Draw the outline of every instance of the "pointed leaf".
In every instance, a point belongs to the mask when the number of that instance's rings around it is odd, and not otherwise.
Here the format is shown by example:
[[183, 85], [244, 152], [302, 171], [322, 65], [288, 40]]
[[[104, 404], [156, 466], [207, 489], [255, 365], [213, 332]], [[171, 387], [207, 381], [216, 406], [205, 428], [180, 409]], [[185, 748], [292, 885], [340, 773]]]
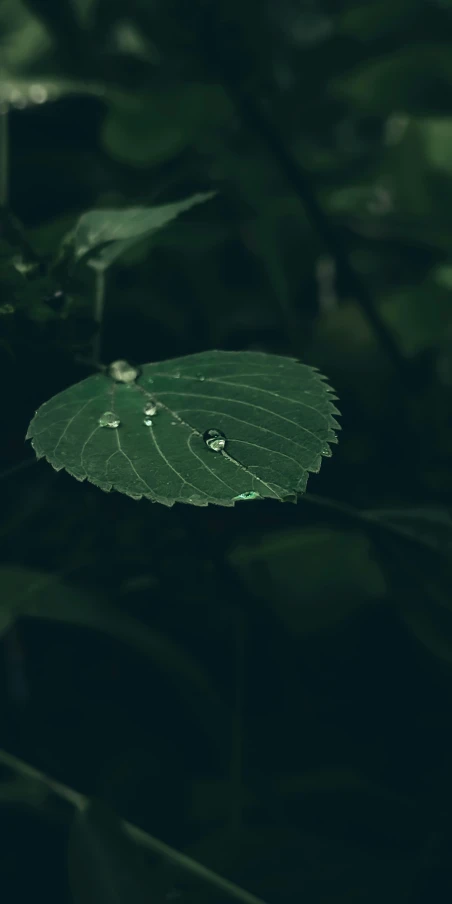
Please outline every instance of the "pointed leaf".
[[40, 407], [27, 432], [38, 457], [45, 456], [57, 471], [64, 468], [80, 481], [87, 479], [106, 491], [113, 489], [138, 499], [143, 497], [171, 506], [176, 501], [199, 505], [233, 505], [236, 500], [263, 497], [294, 500], [305, 491], [309, 472], [320, 470], [322, 455], [331, 456], [330, 443], [336, 442], [335, 398], [321, 375], [314, 369], [289, 358], [262, 353], [211, 351], [143, 366], [140, 372], [124, 362], [116, 362], [109, 372], [115, 372], [116, 381], [108, 373], [95, 375], [67, 389]]
[[[92, 210], [82, 215], [76, 224], [72, 239], [76, 262], [90, 253], [90, 263], [103, 270], [109, 266], [122, 254], [136, 243], [161, 229], [185, 211], [214, 197], [214, 192], [193, 195], [181, 201], [154, 207], [136, 207], [120, 210], [116, 209]], [[96, 252], [94, 258], [91, 254], [92, 251]]]

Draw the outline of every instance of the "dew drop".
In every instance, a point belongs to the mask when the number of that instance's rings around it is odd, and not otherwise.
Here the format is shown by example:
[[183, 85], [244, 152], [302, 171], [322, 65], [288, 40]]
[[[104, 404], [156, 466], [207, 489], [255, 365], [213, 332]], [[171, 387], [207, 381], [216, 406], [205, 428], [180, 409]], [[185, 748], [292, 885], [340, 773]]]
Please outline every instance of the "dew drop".
[[29, 96], [31, 101], [36, 104], [41, 104], [45, 103], [48, 99], [48, 90], [44, 85], [40, 84], [31, 84], [29, 90]]
[[205, 376], [201, 374], [197, 374], [197, 380], [201, 382], [204, 382], [205, 380]]
[[179, 371], [172, 373], [173, 378], [179, 379], [181, 375]]
[[173, 426], [177, 425], [178, 422], [176, 421], [171, 421], [171, 425]]
[[135, 367], [125, 360], [121, 359], [111, 363], [108, 370], [109, 374], [116, 382], [127, 383], [133, 383], [139, 375], [139, 369]]
[[98, 422], [101, 427], [117, 428], [120, 424], [120, 420], [114, 412], [110, 411], [106, 411], [99, 417]]
[[216, 429], [207, 429], [203, 435], [203, 439], [205, 443], [209, 449], [215, 452], [220, 452], [225, 449], [227, 440], [225, 435], [223, 432]]
[[143, 422], [145, 426], [150, 427], [152, 426], [152, 420], [150, 417], [146, 417]]
[[250, 491], [249, 492], [245, 492], [235, 497], [234, 496], [234, 501], [243, 500], [250, 500], [260, 498], [260, 497], [259, 493], [258, 493]]
[[144, 409], [144, 414], [147, 416], [151, 417], [157, 414], [157, 405], [155, 401], [151, 400], [146, 404], [146, 405]]

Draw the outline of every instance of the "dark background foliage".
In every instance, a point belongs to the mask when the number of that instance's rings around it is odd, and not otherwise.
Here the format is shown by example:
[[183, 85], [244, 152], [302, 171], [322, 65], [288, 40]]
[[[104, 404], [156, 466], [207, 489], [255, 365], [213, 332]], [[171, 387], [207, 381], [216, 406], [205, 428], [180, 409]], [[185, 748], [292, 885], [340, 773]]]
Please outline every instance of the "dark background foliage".
[[[451, 806], [452, 600], [448, 561], [452, 496], [452, 257], [452, 3], [448, 0], [251, 0], [247, 3], [199, 0], [1, 0], [0, 5], [0, 117], [9, 130], [8, 197], [4, 167], [0, 251], [0, 368], [2, 392], [0, 512], [1, 748], [98, 802], [88, 829], [72, 821], [72, 808], [0, 757], [1, 893], [5, 904], [43, 895], [49, 904], [144, 900], [212, 904], [228, 895], [153, 856], [136, 863], [119, 832], [113, 811], [272, 904], [446, 901], [450, 891]], [[48, 268], [63, 237], [87, 209], [163, 203], [213, 189], [217, 195], [171, 224], [151, 245], [145, 240], [108, 271], [102, 359], [124, 358], [145, 363], [213, 348], [262, 350], [297, 356], [325, 372], [340, 397], [342, 432], [334, 455], [308, 483], [313, 496], [296, 504], [243, 503], [231, 509], [158, 506], [103, 492], [35, 461], [23, 440], [30, 420], [41, 402], [91, 373], [86, 363], [94, 333], [92, 272]], [[380, 508], [415, 539], [368, 531], [358, 512]], [[40, 263], [24, 275], [33, 253]]]

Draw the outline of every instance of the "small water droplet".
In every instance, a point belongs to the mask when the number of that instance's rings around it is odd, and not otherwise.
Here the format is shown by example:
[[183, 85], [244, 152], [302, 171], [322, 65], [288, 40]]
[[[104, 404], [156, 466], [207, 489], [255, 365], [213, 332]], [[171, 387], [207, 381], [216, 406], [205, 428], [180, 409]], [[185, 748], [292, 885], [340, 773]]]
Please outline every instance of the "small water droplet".
[[36, 104], [41, 104], [45, 103], [48, 99], [48, 92], [47, 88], [43, 85], [39, 84], [31, 84], [29, 90], [29, 96], [31, 101]]
[[157, 405], [155, 401], [151, 400], [146, 404], [146, 405], [144, 409], [144, 414], [147, 416], [151, 417], [157, 414]]
[[117, 428], [120, 424], [120, 420], [114, 412], [110, 411], [106, 411], [99, 417], [98, 422], [101, 427]]
[[180, 372], [181, 371], [177, 371], [172, 374], [173, 378], [179, 379], [181, 375]]
[[243, 500], [250, 500], [260, 498], [260, 497], [259, 493], [258, 493], [250, 491], [249, 492], [245, 492], [235, 497], [234, 496], [234, 501]]
[[135, 381], [139, 374], [139, 369], [135, 367], [125, 360], [120, 359], [109, 365], [109, 374], [116, 382], [131, 383]]
[[143, 422], [145, 426], [150, 427], [152, 426], [152, 420], [150, 417], [146, 417]]
[[205, 376], [201, 374], [197, 374], [197, 377], [198, 381], [202, 382], [205, 381]]
[[207, 429], [203, 435], [203, 439], [205, 443], [209, 449], [215, 452], [220, 452], [225, 449], [227, 440], [225, 435], [223, 432], [216, 429]]
[[177, 425], [178, 422], [176, 421], [171, 421], [171, 425]]

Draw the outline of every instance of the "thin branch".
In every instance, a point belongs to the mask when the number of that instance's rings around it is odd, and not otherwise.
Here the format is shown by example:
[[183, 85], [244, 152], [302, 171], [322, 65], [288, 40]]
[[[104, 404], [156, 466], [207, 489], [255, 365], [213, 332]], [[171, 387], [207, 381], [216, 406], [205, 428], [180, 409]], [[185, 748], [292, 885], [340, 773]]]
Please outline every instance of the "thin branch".
[[245, 663], [246, 629], [246, 613], [237, 608], [233, 612], [234, 653], [233, 660], [234, 688], [235, 696], [233, 709], [232, 722], [231, 767], [231, 827], [235, 832], [239, 831], [242, 823], [243, 799], [244, 784], [243, 779], [243, 740], [245, 728], [244, 717]]
[[4, 207], [8, 204], [9, 192], [9, 112], [7, 104], [0, 101], [0, 207]]
[[[127, 821], [121, 820], [122, 829], [130, 839], [145, 848], [161, 856], [179, 868], [210, 884], [225, 894], [245, 904], [266, 904], [263, 900], [248, 892], [184, 854], [178, 851]], [[54, 794], [63, 799], [79, 811], [84, 811], [89, 807], [90, 801], [88, 797], [55, 780], [4, 750], [0, 750], [0, 763], [34, 782], [41, 782]]]
[[106, 280], [105, 268], [92, 265], [95, 273], [95, 286], [94, 295], [93, 318], [96, 324], [97, 328], [93, 341], [92, 357], [96, 367], [99, 368], [101, 356], [102, 334], [102, 328], [105, 304]]
[[201, 39], [203, 52], [213, 72], [217, 74], [245, 124], [261, 141], [275, 161], [301, 203], [312, 225], [323, 241], [325, 246], [336, 261], [338, 272], [343, 278], [392, 364], [406, 388], [411, 390], [412, 386], [408, 371], [408, 363], [401, 353], [394, 337], [379, 314], [369, 290], [355, 271], [351, 263], [349, 253], [340, 234], [330, 222], [319, 202], [312, 185], [312, 179], [287, 148], [277, 131], [259, 107], [247, 94], [236, 75], [236, 67], [225, 52], [215, 17], [211, 12], [212, 5], [203, 6], [204, 20], [204, 33], [201, 29]]

